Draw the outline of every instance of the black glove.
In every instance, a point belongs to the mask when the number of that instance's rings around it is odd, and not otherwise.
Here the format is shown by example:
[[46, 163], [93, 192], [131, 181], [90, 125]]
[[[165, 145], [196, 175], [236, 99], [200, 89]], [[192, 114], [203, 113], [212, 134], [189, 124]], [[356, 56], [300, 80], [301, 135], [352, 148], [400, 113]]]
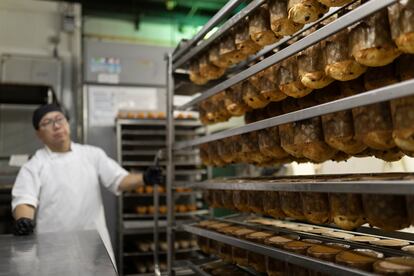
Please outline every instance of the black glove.
[[32, 219], [21, 217], [23, 218], [20, 218], [14, 223], [13, 234], [19, 236], [25, 235], [29, 235], [33, 233], [35, 227], [35, 223]]
[[164, 184], [165, 180], [165, 178], [162, 174], [162, 171], [160, 167], [158, 166], [152, 166], [147, 168], [143, 175], [143, 180], [145, 185], [158, 184]]

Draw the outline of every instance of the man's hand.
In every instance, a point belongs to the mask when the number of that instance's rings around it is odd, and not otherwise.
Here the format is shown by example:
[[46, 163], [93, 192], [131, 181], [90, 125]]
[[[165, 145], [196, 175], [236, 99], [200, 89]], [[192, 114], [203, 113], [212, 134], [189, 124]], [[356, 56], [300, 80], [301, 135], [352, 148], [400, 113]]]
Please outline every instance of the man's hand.
[[29, 235], [33, 233], [35, 227], [35, 223], [32, 219], [23, 217], [15, 221], [13, 230], [13, 234], [19, 236], [25, 235]]
[[147, 168], [143, 175], [143, 180], [145, 185], [156, 184], [164, 184], [165, 180], [165, 178], [162, 174], [162, 171], [160, 167], [158, 166], [152, 166]]

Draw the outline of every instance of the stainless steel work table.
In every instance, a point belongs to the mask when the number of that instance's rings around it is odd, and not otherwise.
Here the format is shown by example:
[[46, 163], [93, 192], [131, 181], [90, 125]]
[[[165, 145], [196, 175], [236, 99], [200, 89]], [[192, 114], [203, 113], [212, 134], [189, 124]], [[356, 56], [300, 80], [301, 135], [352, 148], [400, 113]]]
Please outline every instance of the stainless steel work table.
[[112, 263], [109, 255], [97, 231], [92, 230], [82, 231], [62, 233], [48, 233], [18, 237], [10, 235], [0, 235], [0, 275], [40, 275], [45, 276], [49, 275], [60, 276], [70, 275], [71, 276], [80, 275], [84, 276], [95, 275], [117, 275], [116, 269]]

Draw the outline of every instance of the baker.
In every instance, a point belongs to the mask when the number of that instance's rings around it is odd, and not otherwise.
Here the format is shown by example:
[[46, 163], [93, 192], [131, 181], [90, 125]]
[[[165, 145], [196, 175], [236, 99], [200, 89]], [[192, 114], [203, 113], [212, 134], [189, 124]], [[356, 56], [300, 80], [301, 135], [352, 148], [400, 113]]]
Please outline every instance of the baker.
[[141, 185], [152, 184], [161, 184], [163, 178], [159, 167], [150, 167], [143, 173], [129, 173], [106, 155], [102, 149], [93, 146], [77, 144], [71, 141], [68, 118], [59, 106], [54, 104], [40, 106], [34, 111], [32, 121], [37, 136], [45, 146], [38, 150], [32, 158], [20, 169], [12, 190], [12, 211], [15, 219], [14, 230], [14, 235], [28, 235], [34, 233], [58, 232], [63, 233], [69, 231], [96, 229], [99, 233], [109, 254], [114, 262], [113, 251], [106, 224], [100, 188], [100, 184], [118, 196], [123, 191], [130, 191]]

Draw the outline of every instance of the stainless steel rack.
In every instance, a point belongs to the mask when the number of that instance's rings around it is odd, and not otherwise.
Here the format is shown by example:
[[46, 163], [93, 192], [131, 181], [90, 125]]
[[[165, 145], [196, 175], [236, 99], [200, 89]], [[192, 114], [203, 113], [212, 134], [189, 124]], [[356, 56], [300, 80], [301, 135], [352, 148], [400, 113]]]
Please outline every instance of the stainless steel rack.
[[414, 175], [406, 173], [406, 177], [412, 178], [409, 180], [377, 180], [343, 181], [325, 180], [321, 183], [321, 179], [308, 180], [299, 182], [291, 182], [287, 179], [278, 180], [276, 177], [271, 179], [265, 178], [241, 179], [218, 179], [189, 183], [188, 186], [195, 189], [231, 190], [281, 191], [300, 192], [323, 192], [327, 193], [331, 192], [340, 193], [377, 194], [414, 195], [414, 184], [413, 186]]
[[[201, 32], [195, 36], [191, 42], [179, 49], [172, 55], [167, 56], [167, 171], [167, 204], [168, 210], [167, 221], [168, 241], [169, 249], [167, 261], [168, 265], [168, 273], [172, 274], [174, 261], [173, 255], [174, 229], [177, 229], [173, 215], [174, 181], [173, 177], [177, 170], [174, 164], [174, 156], [176, 152], [194, 147], [209, 142], [266, 128], [365, 105], [386, 101], [402, 97], [414, 95], [414, 80], [407, 81], [373, 90], [353, 96], [278, 116], [242, 126], [191, 139], [176, 141], [174, 129], [175, 121], [173, 115], [174, 110], [187, 110], [193, 108], [202, 101], [236, 84], [245, 80], [263, 70], [356, 23], [367, 16], [397, 2], [399, 0], [370, 0], [356, 8], [348, 11], [349, 5], [333, 9], [318, 21], [308, 25], [297, 33], [263, 49], [240, 64], [229, 69], [227, 77], [213, 82], [213, 85], [206, 85], [197, 90], [198, 94], [190, 101], [178, 107], [173, 106], [173, 96], [179, 91], [175, 85], [175, 78], [185, 69], [186, 65], [191, 59], [204, 51], [209, 46], [266, 1], [260, 0], [253, 0], [243, 9], [224, 23], [211, 37], [200, 41], [206, 33], [217, 25], [218, 21], [231, 13], [229, 6], [224, 7], [215, 18], [208, 22]], [[186, 183], [184, 186], [202, 190], [207, 189], [230, 190], [261, 190], [312, 192], [364, 193], [410, 195], [414, 194], [414, 183], [411, 179], [403, 180], [388, 180], [384, 181], [374, 180], [348, 181], [321, 181], [317, 179], [303, 182], [275, 181], [254, 178], [242, 181], [235, 179], [216, 179], [198, 182], [194, 181]], [[291, 253], [227, 236], [190, 225], [183, 225], [183, 229], [194, 234], [203, 236], [279, 259], [303, 266], [329, 274], [342, 275], [370, 275], [372, 274], [325, 262], [316, 260], [312, 258]], [[295, 38], [299, 38], [306, 30], [319, 24], [323, 20], [336, 14], [340, 16], [332, 22], [310, 34], [289, 45], [285, 43]], [[410, 237], [414, 241], [412, 234], [393, 232], [389, 237], [397, 238]], [[362, 227], [357, 230], [361, 233], [375, 232], [381, 236], [384, 232], [378, 229], [370, 230]], [[248, 63], [264, 56], [263, 60], [246, 69]], [[265, 57], [276, 49], [272, 55]]]
[[[125, 193], [118, 199], [118, 249], [119, 263], [118, 267], [121, 275], [126, 271], [124, 257], [131, 257], [124, 254], [124, 250], [125, 240], [129, 240], [138, 235], [154, 235], [154, 243], [158, 244], [157, 233], [160, 235], [167, 235], [165, 215], [159, 214], [158, 210], [155, 206], [159, 206], [160, 201], [166, 201], [167, 193], [159, 194], [154, 186], [154, 192], [149, 194]], [[127, 169], [143, 171], [149, 166], [154, 165], [153, 157], [158, 154], [160, 149], [166, 147], [166, 137], [167, 131], [165, 119], [118, 119], [116, 123], [117, 145], [118, 162]], [[177, 170], [176, 177], [184, 182], [191, 181], [195, 178], [200, 178], [205, 171], [201, 169], [197, 150], [189, 149], [177, 152], [175, 165]], [[176, 136], [178, 140], [182, 136], [187, 138], [192, 137], [197, 137], [203, 130], [198, 120], [192, 119], [177, 119], [175, 126], [177, 132]], [[174, 200], [193, 204], [202, 199], [199, 192], [188, 192], [184, 193], [177, 193]], [[178, 224], [182, 221], [192, 221], [199, 216], [205, 214], [207, 210], [198, 210], [193, 212], [179, 213], [175, 216], [179, 217]], [[154, 206], [154, 214], [138, 214], [132, 213], [133, 205], [144, 205], [153, 204]], [[154, 256], [154, 263], [158, 263], [158, 250], [154, 250], [150, 255], [146, 254], [147, 257]], [[160, 165], [165, 166], [167, 162], [161, 161]]]
[[331, 275], [374, 275], [371, 273], [361, 271], [338, 265], [334, 263], [318, 260], [305, 255], [301, 255], [275, 248], [228, 236], [215, 232], [199, 228], [193, 225], [183, 225], [185, 230], [196, 235], [205, 237], [211, 239], [243, 249], [253, 252], [268, 256], [270, 257], [297, 265]]

